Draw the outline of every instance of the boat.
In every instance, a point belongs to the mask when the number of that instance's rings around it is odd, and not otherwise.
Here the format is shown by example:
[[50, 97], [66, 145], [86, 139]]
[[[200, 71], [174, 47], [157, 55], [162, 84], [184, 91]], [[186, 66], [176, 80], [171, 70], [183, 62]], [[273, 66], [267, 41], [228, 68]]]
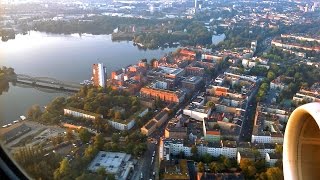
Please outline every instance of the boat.
[[20, 118], [21, 120], [25, 120], [27, 118], [25, 116], [21, 115]]
[[3, 125], [2, 128], [5, 128], [9, 125]]
[[19, 120], [16, 120], [12, 122], [14, 123], [14, 124], [19, 122]]

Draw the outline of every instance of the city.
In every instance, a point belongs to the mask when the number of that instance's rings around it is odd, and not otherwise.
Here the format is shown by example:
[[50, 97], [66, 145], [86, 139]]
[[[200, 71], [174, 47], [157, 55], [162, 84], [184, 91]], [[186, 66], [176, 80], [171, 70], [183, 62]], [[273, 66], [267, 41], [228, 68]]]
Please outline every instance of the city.
[[[15, 41], [24, 36], [30, 36], [37, 32], [46, 33], [54, 38], [78, 38], [76, 42], [91, 37], [106, 35], [112, 44], [121, 43], [143, 52], [161, 51], [159, 57], [151, 56], [135, 59], [124, 50], [118, 50], [111, 44], [109, 48], [115, 50], [106, 56], [113, 61], [108, 61], [92, 53], [96, 60], [84, 63], [70, 60], [73, 68], [58, 80], [49, 73], [39, 75], [5, 63], [0, 64], [0, 97], [12, 92], [12, 88], [30, 88], [58, 94], [42, 103], [33, 103], [24, 107], [25, 112], [19, 112], [19, 119], [10, 121], [4, 120], [0, 111], [1, 126], [0, 131], [1, 145], [32, 179], [147, 179], [182, 180], [223, 179], [283, 179], [283, 148], [286, 127], [291, 113], [303, 104], [320, 101], [320, 1], [202, 1], [198, 0], [164, 1], [120, 1], [116, 0], [108, 2], [94, 1], [65, 1], [49, 2], [8, 0], [1, 3], [0, 34], [2, 38], [1, 45]], [[118, 53], [126, 59], [131, 59], [130, 63], [119, 64], [113, 54]], [[80, 72], [74, 79], [68, 79], [69, 74]], [[61, 68], [58, 59], [56, 69]], [[64, 46], [64, 48], [71, 48], [70, 44]]]

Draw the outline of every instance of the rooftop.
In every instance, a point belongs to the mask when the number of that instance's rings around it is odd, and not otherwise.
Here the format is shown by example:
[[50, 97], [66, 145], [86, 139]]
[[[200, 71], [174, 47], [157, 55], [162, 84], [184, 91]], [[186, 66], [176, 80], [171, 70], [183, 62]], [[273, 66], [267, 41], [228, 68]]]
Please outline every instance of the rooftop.
[[189, 174], [189, 172], [187, 164], [187, 160], [185, 159], [180, 159], [178, 164], [166, 163], [165, 166], [164, 180], [177, 180], [184, 179], [182, 180], [189, 179], [190, 179]]
[[272, 159], [281, 159], [281, 155], [280, 155], [276, 153], [268, 153], [271, 160]]
[[105, 168], [107, 172], [113, 174], [117, 174], [126, 169], [123, 169], [126, 167], [125, 164], [128, 163], [131, 158], [131, 156], [130, 154], [114, 152], [110, 152], [100, 151], [98, 154], [90, 164], [88, 168], [91, 171], [95, 171], [100, 167], [101, 167]]
[[168, 115], [168, 111], [164, 110], [163, 110], [157, 114], [154, 118], [154, 119], [159, 120], [163, 117], [163, 116]]
[[239, 151], [241, 158], [246, 158], [251, 159], [255, 158], [255, 157], [252, 151]]
[[237, 148], [237, 144], [236, 141], [222, 140], [223, 147], [236, 148]]
[[150, 120], [144, 127], [147, 129], [149, 129], [154, 126], [157, 122], [154, 120]]
[[195, 84], [199, 83], [202, 79], [202, 77], [198, 76], [190, 76], [188, 77], [187, 77], [183, 80], [181, 81], [184, 83], [190, 83]]

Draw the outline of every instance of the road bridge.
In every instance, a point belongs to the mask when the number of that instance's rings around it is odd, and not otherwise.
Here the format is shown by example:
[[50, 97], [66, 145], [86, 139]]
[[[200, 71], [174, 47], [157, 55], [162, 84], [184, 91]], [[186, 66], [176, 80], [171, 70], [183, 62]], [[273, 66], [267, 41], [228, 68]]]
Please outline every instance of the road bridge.
[[77, 91], [83, 86], [79, 84], [79, 83], [63, 81], [55, 79], [56, 78], [46, 77], [34, 77], [27, 75], [21, 74], [17, 74], [16, 77], [17, 82], [28, 84], [32, 84], [34, 86], [45, 87], [53, 89], [61, 89], [73, 91]]

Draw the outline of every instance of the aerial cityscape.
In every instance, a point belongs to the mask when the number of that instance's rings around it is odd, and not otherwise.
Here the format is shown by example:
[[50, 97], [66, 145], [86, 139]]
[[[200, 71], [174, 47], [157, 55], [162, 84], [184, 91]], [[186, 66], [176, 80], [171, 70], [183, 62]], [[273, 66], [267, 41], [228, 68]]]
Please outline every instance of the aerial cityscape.
[[295, 109], [312, 102], [320, 102], [320, 0], [271, 0], [267, 1], [251, 0], [97, 0], [1, 0], [0, 8], [0, 145], [31, 179], [53, 179], [180, 180], [246, 179], [274, 180], [284, 179], [283, 154], [285, 134], [288, 121]]

